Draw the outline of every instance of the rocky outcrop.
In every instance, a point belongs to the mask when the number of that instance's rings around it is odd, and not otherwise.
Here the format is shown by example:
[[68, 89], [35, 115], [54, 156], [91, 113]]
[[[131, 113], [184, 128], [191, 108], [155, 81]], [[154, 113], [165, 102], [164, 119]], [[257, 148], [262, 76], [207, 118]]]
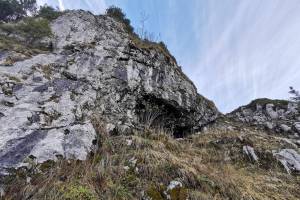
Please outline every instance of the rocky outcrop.
[[[282, 144], [286, 143], [285, 145], [277, 146], [273, 146], [272, 153], [272, 157], [279, 161], [288, 174], [299, 173], [300, 169], [299, 166], [299, 137], [300, 133], [298, 125], [300, 124], [300, 111], [297, 103], [289, 101], [283, 100], [259, 99], [253, 101], [249, 104], [241, 107], [226, 115], [226, 118], [232, 120], [233, 123], [237, 123], [238, 125], [243, 127], [248, 125], [261, 133], [267, 133], [273, 135], [268, 143], [271, 143], [277, 140], [277, 144]], [[250, 159], [254, 161], [259, 161], [259, 159], [256, 155], [253, 148], [248, 146], [244, 146], [243, 151]], [[287, 145], [289, 146], [287, 149]]]
[[249, 105], [243, 106], [228, 114], [227, 113], [227, 117], [233, 120], [260, 126], [267, 129], [291, 138], [299, 138], [300, 130], [300, 113], [299, 108], [297, 103], [283, 100], [258, 99], [253, 101]]
[[107, 130], [112, 134], [124, 134], [146, 126], [159, 126], [178, 136], [198, 130], [204, 125], [215, 120], [219, 113], [212, 102], [199, 95], [193, 83], [186, 77], [173, 59], [152, 46], [139, 46], [124, 29], [122, 24], [106, 16], [95, 16], [88, 12], [80, 11], [69, 11], [54, 21], [51, 26], [54, 37], [50, 39], [55, 51], [24, 58], [8, 64], [4, 64], [11, 52], [1, 53], [0, 69], [0, 168], [16, 167], [24, 164], [24, 160], [31, 154], [31, 158], [41, 162], [61, 156], [68, 158], [85, 159], [95, 142], [96, 132], [91, 121], [92, 116], [100, 117], [107, 126]]

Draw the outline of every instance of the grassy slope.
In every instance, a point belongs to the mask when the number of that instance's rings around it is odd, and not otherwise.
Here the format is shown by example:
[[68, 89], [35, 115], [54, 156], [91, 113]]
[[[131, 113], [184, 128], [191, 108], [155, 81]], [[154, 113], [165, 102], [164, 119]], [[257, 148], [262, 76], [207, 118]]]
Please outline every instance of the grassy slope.
[[[165, 198], [163, 192], [171, 180], [180, 180], [185, 186], [179, 190], [172, 191], [173, 199], [209, 199], [300, 199], [300, 176], [286, 174], [280, 165], [272, 158], [270, 150], [281, 148], [290, 148], [289, 144], [276, 137], [271, 136], [250, 128], [224, 130], [215, 126], [210, 128], [203, 134], [180, 140], [176, 140], [165, 134], [151, 131], [129, 136], [120, 136], [108, 137], [102, 134], [98, 150], [89, 160], [82, 162], [61, 160], [55, 164], [50, 162], [39, 166], [34, 166], [32, 170], [32, 180], [27, 184], [25, 176], [20, 169], [17, 174], [5, 180], [9, 183], [6, 199], [133, 199], [141, 199], [142, 194], [146, 194], [155, 200]], [[253, 145], [260, 159], [258, 163], [252, 163], [242, 152], [242, 145]], [[132, 144], [127, 146], [127, 140], [132, 140]], [[98, 127], [99, 132], [103, 132], [100, 125]], [[128, 171], [123, 167], [128, 166]]]

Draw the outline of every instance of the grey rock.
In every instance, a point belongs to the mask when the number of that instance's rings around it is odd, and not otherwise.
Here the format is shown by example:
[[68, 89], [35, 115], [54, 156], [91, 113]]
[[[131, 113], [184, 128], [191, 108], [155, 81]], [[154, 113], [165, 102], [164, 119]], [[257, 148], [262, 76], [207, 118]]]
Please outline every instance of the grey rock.
[[[91, 118], [96, 115], [103, 120], [111, 134], [126, 134], [136, 129], [140, 129], [146, 126], [162, 126], [178, 136], [199, 130], [205, 125], [213, 121], [218, 117], [219, 113], [213, 103], [197, 93], [196, 87], [181, 70], [175, 62], [158, 49], [154, 48], [143, 49], [135, 44], [124, 29], [122, 24], [107, 16], [95, 16], [88, 12], [82, 11], [67, 11], [64, 15], [53, 21], [51, 26], [54, 37], [51, 39], [55, 49], [53, 53], [40, 54], [14, 63], [11, 67], [0, 66], [0, 91], [8, 91], [0, 93], [0, 111], [1, 115], [0, 120], [0, 168], [18, 167], [27, 164], [23, 161], [30, 155], [36, 158], [37, 162], [43, 162], [49, 159], [54, 161], [58, 155], [66, 158], [85, 159], [93, 147], [92, 142], [97, 134], [91, 123]], [[9, 79], [13, 76], [14, 80]]]
[[292, 128], [284, 124], [281, 124], [280, 126], [281, 130], [285, 132], [289, 132], [291, 129]]
[[172, 181], [171, 181], [167, 188], [167, 191], [173, 190], [175, 188], [180, 187], [178, 188], [183, 187], [183, 185], [180, 181], [174, 180]]
[[273, 123], [269, 122], [266, 122], [265, 125], [268, 129], [273, 129], [274, 127]]
[[248, 156], [250, 160], [254, 161], [258, 161], [258, 159], [257, 155], [256, 155], [253, 147], [246, 145], [247, 146], [243, 146], [243, 152]]
[[277, 119], [278, 117], [278, 113], [277, 112], [273, 110], [274, 105], [272, 104], [266, 104], [266, 111], [268, 115], [271, 119]]
[[300, 170], [300, 156], [298, 152], [293, 149], [283, 149], [278, 152], [273, 152], [273, 154], [282, 164], [288, 173], [290, 173], [293, 171], [299, 172]]
[[300, 122], [295, 122], [294, 125], [294, 127], [299, 134], [300, 132]]
[[4, 198], [5, 194], [5, 193], [3, 186], [2, 188], [0, 184], [0, 198]]

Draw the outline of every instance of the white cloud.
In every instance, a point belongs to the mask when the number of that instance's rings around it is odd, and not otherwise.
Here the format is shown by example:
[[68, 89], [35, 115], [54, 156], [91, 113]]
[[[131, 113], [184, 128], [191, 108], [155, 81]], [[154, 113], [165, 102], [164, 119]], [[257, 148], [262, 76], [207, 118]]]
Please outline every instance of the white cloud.
[[63, 0], [58, 0], [59, 5], [59, 9], [62, 11], [65, 10], [64, 3], [63, 5]]
[[227, 0], [221, 7], [218, 0], [211, 1], [207, 4], [205, 8], [207, 12], [204, 19], [199, 18], [199, 10], [194, 10], [195, 18], [202, 19], [195, 23], [193, 29], [195, 34], [201, 35], [196, 39], [199, 46], [198, 58], [193, 61], [193, 68], [188, 69], [188, 74], [195, 82], [198, 88], [199, 92], [214, 100], [220, 109], [226, 112], [231, 110], [256, 98], [262, 97], [277, 98], [287, 98], [290, 84], [300, 89], [300, 58], [298, 54], [300, 50], [300, 16], [299, 12], [300, 6], [299, 1], [293, 0], [288, 1], [272, 0], [257, 0], [239, 1]]

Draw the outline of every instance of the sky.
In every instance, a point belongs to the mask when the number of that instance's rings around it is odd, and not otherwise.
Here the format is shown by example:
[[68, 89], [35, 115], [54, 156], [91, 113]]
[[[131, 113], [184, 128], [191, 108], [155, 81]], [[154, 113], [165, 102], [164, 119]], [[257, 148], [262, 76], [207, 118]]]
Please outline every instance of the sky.
[[294, 0], [173, 0], [38, 0], [39, 5], [47, 4], [57, 7], [62, 10], [67, 9], [80, 9], [89, 10], [96, 14], [103, 14], [106, 8], [112, 5], [122, 8], [136, 30], [140, 30], [144, 16], [148, 16], [145, 22], [145, 30], [153, 35], [155, 39], [164, 41], [170, 51], [174, 55], [184, 71], [195, 84], [199, 93], [214, 101], [220, 111], [227, 113], [242, 105], [248, 104], [252, 100], [258, 98], [289, 99], [289, 85], [300, 89], [300, 0]]

